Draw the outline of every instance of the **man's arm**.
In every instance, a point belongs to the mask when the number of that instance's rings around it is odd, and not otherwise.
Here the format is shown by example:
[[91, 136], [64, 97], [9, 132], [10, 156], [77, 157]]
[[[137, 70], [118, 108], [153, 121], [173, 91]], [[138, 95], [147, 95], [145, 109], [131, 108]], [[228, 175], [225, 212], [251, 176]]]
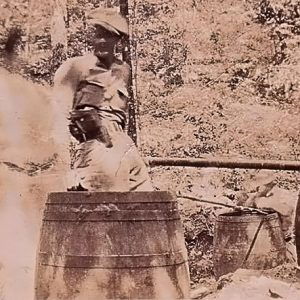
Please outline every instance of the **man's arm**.
[[125, 62], [120, 63], [122, 64], [115, 64], [112, 69], [112, 75], [116, 77], [118, 80], [122, 80], [125, 84], [127, 86], [128, 86], [130, 77], [130, 69], [129, 65]]
[[121, 63], [123, 64], [117, 64], [113, 65], [112, 70], [113, 81], [106, 87], [106, 91], [110, 94], [113, 95], [118, 91], [126, 97], [128, 98], [129, 79], [130, 77], [130, 68], [128, 64], [123, 62]]
[[72, 107], [74, 97], [79, 79], [79, 73], [76, 69], [76, 62], [73, 58], [63, 63], [56, 72], [54, 77], [54, 81], [52, 97], [52, 101], [53, 107], [55, 114], [55, 120], [53, 120], [53, 135], [56, 142], [58, 146], [58, 150], [59, 164], [63, 164], [63, 168], [70, 168], [70, 161], [69, 146], [71, 141], [68, 126], [69, 120], [68, 122], [69, 112]]
[[54, 76], [53, 97], [56, 102], [61, 106], [68, 108], [68, 112], [72, 108], [73, 102], [74, 97], [79, 80], [80, 73], [77, 68], [75, 59], [69, 59], [60, 66], [56, 72]]

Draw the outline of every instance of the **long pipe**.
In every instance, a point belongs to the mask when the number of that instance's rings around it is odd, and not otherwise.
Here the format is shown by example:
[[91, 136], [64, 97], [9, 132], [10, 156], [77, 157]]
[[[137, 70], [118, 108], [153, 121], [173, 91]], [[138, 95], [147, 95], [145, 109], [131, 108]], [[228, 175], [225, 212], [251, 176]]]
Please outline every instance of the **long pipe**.
[[150, 157], [146, 160], [148, 160], [150, 166], [153, 167], [161, 166], [182, 167], [191, 167], [214, 168], [227, 168], [232, 169], [236, 168], [247, 169], [260, 169], [277, 170], [281, 170], [300, 171], [300, 161], [260, 160], [247, 160], [213, 159], [191, 158], [166, 158], [154, 157]]

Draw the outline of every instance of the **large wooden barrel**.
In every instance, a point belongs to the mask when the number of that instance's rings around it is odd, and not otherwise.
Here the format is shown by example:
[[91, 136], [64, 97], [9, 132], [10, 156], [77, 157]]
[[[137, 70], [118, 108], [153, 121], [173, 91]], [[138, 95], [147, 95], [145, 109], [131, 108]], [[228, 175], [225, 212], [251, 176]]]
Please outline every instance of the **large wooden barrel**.
[[260, 270], [273, 268], [285, 262], [286, 258], [286, 247], [279, 217], [276, 212], [271, 212], [266, 215], [262, 214], [254, 214], [239, 212], [220, 214], [216, 222], [214, 238], [214, 271], [217, 278], [225, 274], [236, 271], [238, 268], [255, 269]]
[[156, 191], [152, 192], [62, 192], [49, 194], [44, 213], [41, 231], [39, 252], [37, 261], [36, 280], [36, 300], [64, 300], [135, 299], [178, 299], [189, 298], [189, 278], [187, 256], [182, 228], [177, 206], [176, 196], [168, 192]]

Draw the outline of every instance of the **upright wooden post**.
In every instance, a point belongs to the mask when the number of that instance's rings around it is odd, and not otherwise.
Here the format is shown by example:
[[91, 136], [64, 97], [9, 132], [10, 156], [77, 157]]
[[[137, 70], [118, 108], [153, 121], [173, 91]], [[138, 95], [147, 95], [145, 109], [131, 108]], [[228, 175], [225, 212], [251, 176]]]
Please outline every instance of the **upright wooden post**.
[[[136, 102], [134, 98], [133, 88], [132, 71], [131, 51], [130, 42], [130, 33], [129, 35], [125, 40], [124, 38], [123, 47], [123, 60], [128, 63], [130, 67], [131, 73], [130, 71], [129, 90], [129, 96], [128, 115], [129, 120], [128, 121], [128, 126], [127, 130], [129, 135], [137, 145], [137, 132], [136, 111]], [[128, 0], [120, 0], [120, 11], [121, 15], [125, 17], [129, 21]]]

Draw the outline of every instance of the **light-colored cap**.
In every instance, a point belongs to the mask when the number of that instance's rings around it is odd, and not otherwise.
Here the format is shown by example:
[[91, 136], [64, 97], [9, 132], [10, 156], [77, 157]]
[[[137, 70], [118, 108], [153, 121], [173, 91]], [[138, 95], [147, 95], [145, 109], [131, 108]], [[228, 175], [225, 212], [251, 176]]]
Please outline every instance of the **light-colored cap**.
[[118, 35], [124, 34], [128, 35], [128, 25], [127, 20], [118, 13], [115, 9], [104, 8], [100, 8], [92, 11], [87, 15], [87, 22], [90, 24], [103, 26], [101, 27], [105, 28], [105, 29]]

